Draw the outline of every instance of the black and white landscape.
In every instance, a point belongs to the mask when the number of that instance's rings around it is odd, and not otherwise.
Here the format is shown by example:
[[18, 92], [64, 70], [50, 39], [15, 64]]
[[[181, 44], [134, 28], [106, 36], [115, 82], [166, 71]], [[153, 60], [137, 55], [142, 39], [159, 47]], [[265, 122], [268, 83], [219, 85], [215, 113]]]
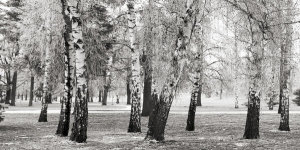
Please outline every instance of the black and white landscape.
[[92, 149], [205, 149], [284, 149], [288, 150], [299, 149], [300, 127], [300, 65], [300, 1], [296, 0], [0, 0], [0, 149]]

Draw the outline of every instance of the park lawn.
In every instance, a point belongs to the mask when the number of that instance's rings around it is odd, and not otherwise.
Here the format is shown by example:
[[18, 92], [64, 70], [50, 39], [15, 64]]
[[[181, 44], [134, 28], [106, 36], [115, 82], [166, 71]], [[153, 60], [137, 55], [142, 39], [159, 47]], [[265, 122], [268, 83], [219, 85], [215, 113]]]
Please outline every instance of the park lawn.
[[264, 114], [261, 116], [260, 129], [260, 139], [256, 140], [248, 140], [242, 139], [246, 115], [207, 115], [202, 114], [196, 116], [196, 131], [192, 132], [185, 131], [185, 127], [187, 116], [180, 114], [170, 114], [166, 129], [165, 137], [166, 139], [164, 143], [156, 143], [152, 141], [143, 141], [147, 130], [148, 117], [142, 117], [142, 133], [127, 133], [127, 129], [129, 118], [129, 113], [115, 114], [89, 114], [88, 138], [87, 143], [79, 144], [71, 141], [66, 137], [59, 137], [55, 135], [59, 114], [48, 114], [48, 123], [38, 123], [38, 114], [6, 114], [5, 120], [0, 123], [0, 150], [9, 149], [79, 149], [231, 149], [296, 149], [300, 147], [300, 117], [295, 114], [290, 115], [290, 122], [291, 132], [281, 132], [277, 131], [279, 124], [279, 115], [275, 114]]

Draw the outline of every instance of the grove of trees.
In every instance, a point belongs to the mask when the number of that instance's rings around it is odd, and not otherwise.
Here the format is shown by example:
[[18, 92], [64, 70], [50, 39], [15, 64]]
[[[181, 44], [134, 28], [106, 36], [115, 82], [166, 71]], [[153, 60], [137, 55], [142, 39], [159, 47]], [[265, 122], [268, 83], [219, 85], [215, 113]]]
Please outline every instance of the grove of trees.
[[[119, 103], [120, 94], [126, 96], [126, 102], [131, 108], [128, 128], [128, 132], [141, 132], [141, 122], [142, 116], [149, 116], [148, 127], [145, 140], [163, 141], [168, 118], [174, 99], [182, 92], [189, 93], [189, 107], [185, 131], [194, 131], [196, 122], [196, 108], [202, 106], [202, 96], [209, 97], [217, 93], [219, 98], [223, 100], [224, 94], [230, 95], [234, 104], [232, 108], [238, 109], [242, 106], [241, 99], [248, 99], [246, 104], [248, 108], [244, 135], [244, 139], [254, 139], [259, 138], [260, 111], [262, 103], [267, 103], [270, 110], [277, 104], [280, 116], [279, 131], [290, 131], [289, 122], [290, 100], [292, 96], [294, 83], [292, 71], [297, 70], [298, 58], [299, 33], [298, 26], [300, 22], [298, 1], [292, 0], [136, 0], [1, 0], [0, 5], [0, 68], [2, 72], [0, 78], [0, 95], [1, 101], [12, 106], [16, 106], [16, 94], [23, 95], [29, 93], [29, 108], [33, 105], [34, 97], [41, 94], [41, 111], [37, 122], [48, 122], [47, 110], [54, 98], [60, 97], [61, 109], [56, 134], [60, 136], [70, 136], [70, 140], [80, 143], [86, 142], [88, 133], [88, 103], [95, 101], [101, 102], [103, 106], [107, 106], [109, 94], [114, 94]], [[26, 78], [24, 83], [18, 83], [20, 77]], [[70, 128], [72, 115], [75, 120]], [[28, 84], [28, 90], [23, 87]], [[99, 96], [98, 100], [92, 99]]]

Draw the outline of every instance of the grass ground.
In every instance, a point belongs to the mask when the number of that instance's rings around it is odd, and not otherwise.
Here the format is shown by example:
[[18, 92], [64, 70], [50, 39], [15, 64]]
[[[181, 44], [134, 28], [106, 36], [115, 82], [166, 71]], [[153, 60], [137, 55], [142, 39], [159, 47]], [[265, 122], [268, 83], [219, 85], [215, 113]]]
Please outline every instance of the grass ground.
[[49, 114], [47, 123], [37, 123], [38, 114], [6, 114], [5, 121], [0, 123], [0, 150], [13, 149], [100, 149], [178, 149], [182, 150], [189, 149], [260, 149], [299, 149], [300, 145], [299, 139], [300, 137], [300, 121], [299, 116], [295, 114], [291, 114], [290, 119], [291, 132], [280, 132], [277, 130], [279, 125], [279, 114], [261, 114], [260, 125], [260, 139], [256, 140], [248, 140], [242, 139], [245, 123], [246, 115], [242, 114], [236, 115], [221, 114], [217, 115], [211, 114], [200, 114], [196, 116], [196, 131], [192, 132], [185, 131], [186, 120], [187, 116], [182, 114], [170, 114], [167, 125], [165, 135], [166, 141], [163, 143], [155, 143], [147, 141], [143, 141], [147, 130], [148, 117], [142, 117], [142, 133], [126, 133], [127, 129], [129, 117], [129, 113], [123, 113], [103, 114], [89, 114], [88, 138], [87, 143], [79, 144], [69, 141], [68, 137], [59, 137], [54, 134], [57, 126], [59, 114]]

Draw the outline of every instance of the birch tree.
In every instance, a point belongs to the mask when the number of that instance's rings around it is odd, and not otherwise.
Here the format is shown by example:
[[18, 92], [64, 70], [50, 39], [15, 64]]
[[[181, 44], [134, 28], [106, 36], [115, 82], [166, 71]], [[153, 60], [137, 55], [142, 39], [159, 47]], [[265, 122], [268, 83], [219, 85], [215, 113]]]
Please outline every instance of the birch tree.
[[170, 72], [168, 73], [168, 77], [165, 82], [159, 96], [159, 98], [154, 107], [152, 113], [149, 118], [148, 130], [147, 132], [146, 139], [154, 139], [158, 141], [164, 141], [164, 133], [171, 105], [173, 101], [177, 86], [183, 71], [183, 69], [187, 61], [186, 56], [187, 52], [190, 48], [190, 43], [191, 37], [193, 33], [196, 16], [198, 10], [198, 6], [199, 0], [188, 0], [186, 6], [186, 14], [182, 15], [182, 20], [180, 23], [177, 35], [176, 43], [176, 47], [173, 53]]
[[[204, 46], [203, 41], [204, 37], [203, 21], [205, 17], [204, 17], [206, 14], [204, 9], [203, 8], [201, 12], [201, 17], [199, 17], [198, 12], [195, 12], [195, 17], [194, 22], [198, 23], [194, 24], [199, 26], [195, 28], [194, 38], [191, 39], [191, 45], [195, 45], [195, 53], [192, 53], [192, 62], [190, 65], [191, 69], [192, 67], [192, 72], [190, 73], [192, 84], [192, 88], [190, 102], [188, 113], [188, 116], [186, 128], [187, 131], [194, 131], [195, 129], [195, 120], [196, 106], [202, 106], [201, 102], [202, 86], [203, 82], [204, 64], [204, 51], [203, 53]], [[196, 21], [196, 16], [201, 19], [200, 20]], [[202, 4], [204, 8], [206, 4]], [[191, 52], [193, 52], [192, 49]]]
[[[248, 103], [248, 109], [246, 122], [245, 131], [243, 137], [246, 139], [254, 139], [259, 138], [259, 118], [261, 97], [262, 85], [261, 76], [262, 78], [262, 62], [264, 50], [265, 38], [264, 40], [266, 30], [264, 17], [262, 17], [264, 12], [260, 9], [259, 5], [252, 4], [250, 3], [246, 3], [247, 8], [242, 7], [242, 5], [236, 1], [224, 0], [227, 2], [240, 12], [245, 15], [245, 19], [248, 29], [249, 37], [250, 41], [251, 41], [246, 49], [248, 54], [247, 58], [247, 62], [249, 71], [248, 78], [249, 82]], [[257, 1], [257, 3], [261, 4], [261, 1]]]
[[[283, 40], [280, 48], [281, 52], [280, 73], [280, 89], [281, 113], [280, 111], [281, 116], [279, 130], [284, 131], [290, 131], [289, 124], [289, 98], [291, 87], [290, 88], [291, 72], [291, 57], [292, 41], [292, 37], [293, 29], [291, 25], [292, 24], [284, 24], [283, 27]], [[283, 10], [282, 14], [284, 14], [285, 18], [284, 22], [289, 22], [293, 21], [291, 20], [292, 12], [291, 12], [293, 5], [293, 0], [289, 0], [284, 3], [285, 7], [288, 8]], [[282, 18], [283, 15], [278, 16]]]
[[75, 141], [79, 143], [86, 142], [87, 136], [88, 115], [87, 98], [86, 96], [87, 92], [87, 81], [85, 71], [85, 61], [86, 57], [85, 55], [85, 51], [83, 48], [82, 22], [81, 17], [79, 6], [80, 7], [81, 0], [68, 0], [67, 3], [70, 13], [70, 19], [72, 23], [72, 36], [74, 47], [76, 54], [76, 88], [74, 114], [74, 121], [72, 129], [72, 132], [70, 136], [70, 140]]
[[113, 61], [113, 57], [112, 56], [108, 56], [108, 58], [106, 68], [104, 72], [104, 89], [103, 94], [102, 105], [107, 105], [107, 103], [108, 93], [111, 86], [111, 76], [112, 78], [111, 69]]
[[135, 5], [135, 1], [133, 0], [129, 0], [127, 5], [128, 11], [128, 31], [131, 50], [131, 77], [130, 81], [131, 99], [131, 108], [130, 119], [129, 123], [128, 132], [141, 132], [141, 107], [140, 103], [141, 99], [140, 76], [140, 66], [139, 51], [137, 46], [135, 34], [136, 34], [136, 24]]
[[[50, 54], [50, 45], [51, 40], [50, 38], [51, 30], [49, 26], [46, 26], [45, 31], [46, 29], [46, 35], [44, 49], [45, 47], [45, 68], [43, 84], [43, 93], [42, 106], [41, 111], [38, 122], [47, 122], [47, 116], [48, 102], [52, 100], [49, 100], [51, 97], [49, 90], [49, 85], [50, 71], [49, 73], [51, 59]], [[46, 23], [49, 25], [49, 22]]]
[[65, 80], [64, 87], [64, 93], [63, 98], [61, 102], [61, 107], [60, 118], [56, 133], [57, 134], [63, 136], [67, 136], [69, 131], [70, 118], [71, 108], [71, 103], [73, 95], [74, 78], [75, 68], [74, 63], [75, 65], [75, 54], [73, 42], [72, 31], [72, 24], [70, 16], [70, 10], [67, 3], [69, 1], [65, 0], [61, 0], [62, 6], [62, 14], [64, 19], [65, 25], [64, 38], [65, 48], [64, 46], [65, 52], [65, 56], [64, 54], [65, 62], [65, 69], [64, 74], [65, 72], [64, 78], [65, 76], [64, 82]]

